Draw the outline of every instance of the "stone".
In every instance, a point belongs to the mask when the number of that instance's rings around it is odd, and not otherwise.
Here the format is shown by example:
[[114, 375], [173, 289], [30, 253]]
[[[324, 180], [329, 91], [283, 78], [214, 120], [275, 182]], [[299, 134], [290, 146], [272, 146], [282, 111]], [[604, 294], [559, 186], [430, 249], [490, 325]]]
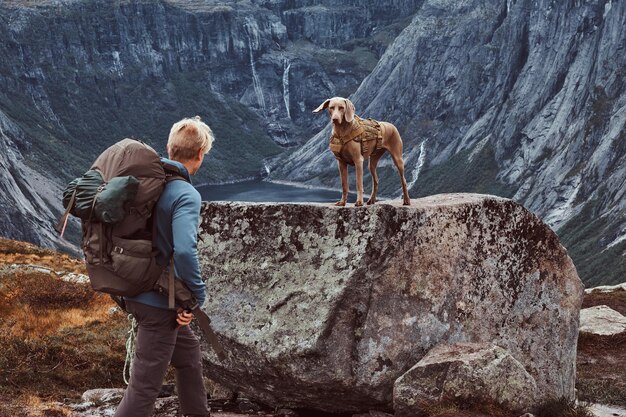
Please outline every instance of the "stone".
[[91, 403], [98, 406], [112, 404], [118, 404], [121, 400], [124, 394], [125, 389], [92, 389], [83, 393], [82, 397], [81, 397], [84, 402]]
[[590, 404], [589, 411], [596, 417], [626, 417], [626, 408], [622, 407], [608, 405], [598, 404]]
[[274, 414], [278, 417], [297, 417], [298, 415], [295, 411], [287, 408], [279, 408]]
[[605, 305], [601, 305], [583, 309], [580, 312], [580, 333], [592, 334], [602, 336], [612, 336], [626, 331], [626, 317], [620, 313]]
[[222, 363], [204, 343], [204, 364], [207, 377], [255, 401], [273, 406], [353, 413], [391, 409], [394, 381], [417, 363], [439, 343], [489, 342], [508, 350], [536, 381], [539, 397], [574, 397], [576, 343], [583, 288], [572, 262], [554, 232], [529, 211], [509, 199], [473, 194], [446, 194], [413, 200], [410, 207], [386, 203], [362, 208], [338, 207], [322, 204], [279, 204], [210, 203], [203, 210], [198, 248], [204, 280], [211, 295], [203, 306], [228, 356]]
[[261, 410], [262, 407], [249, 399], [244, 397], [239, 397], [236, 401], [238, 409], [243, 413], [255, 413]]
[[396, 417], [411, 417], [425, 412], [423, 407], [445, 401], [464, 403], [468, 401], [492, 403], [513, 411], [523, 412], [534, 406], [538, 392], [535, 380], [507, 350], [488, 343], [464, 343], [444, 344], [435, 347], [412, 368], [394, 382], [394, 408]]
[[586, 288], [585, 291], [586, 294], [599, 293], [610, 293], [616, 291], [626, 291], [626, 282], [623, 283], [615, 285], [608, 285], [598, 286], [590, 288]]
[[208, 385], [207, 383], [209, 389], [207, 390], [211, 399], [222, 400], [233, 400], [236, 396], [236, 392], [220, 384], [211, 381]]
[[352, 417], [392, 417], [395, 415], [384, 412], [375, 410], [370, 410], [368, 413], [353, 414]]

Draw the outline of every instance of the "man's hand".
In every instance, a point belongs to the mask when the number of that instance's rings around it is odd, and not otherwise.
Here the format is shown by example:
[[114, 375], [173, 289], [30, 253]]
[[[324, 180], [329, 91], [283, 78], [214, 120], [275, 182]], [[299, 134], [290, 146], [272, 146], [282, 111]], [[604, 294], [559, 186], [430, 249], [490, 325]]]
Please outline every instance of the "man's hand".
[[193, 319], [194, 318], [193, 313], [185, 311], [179, 308], [177, 312], [177, 316], [176, 320], [179, 326], [185, 326], [190, 324]]

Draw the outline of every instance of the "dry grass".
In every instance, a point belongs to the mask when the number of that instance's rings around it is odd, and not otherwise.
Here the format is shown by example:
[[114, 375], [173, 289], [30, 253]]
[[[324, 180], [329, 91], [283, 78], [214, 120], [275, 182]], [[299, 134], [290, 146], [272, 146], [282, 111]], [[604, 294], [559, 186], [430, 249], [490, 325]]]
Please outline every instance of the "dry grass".
[[586, 404], [576, 404], [565, 399], [560, 399], [556, 400], [548, 401], [534, 409], [534, 415], [537, 417], [594, 417], [594, 414], [591, 412]]
[[[423, 412], [422, 417], [516, 417], [520, 416], [521, 412], [512, 412], [495, 403], [487, 401], [454, 401], [450, 400], [432, 404], [426, 404], [422, 406]], [[585, 404], [575, 404], [564, 399], [547, 401], [530, 410], [537, 417], [594, 417]]]
[[13, 264], [30, 265], [28, 264], [39, 265], [50, 268], [56, 271], [61, 271], [79, 273], [84, 273], [86, 272], [83, 260], [74, 258], [66, 254], [62, 254], [48, 249], [44, 249], [29, 243], [10, 240], [0, 238], [0, 266]]
[[[77, 399], [85, 390], [96, 387], [123, 387], [122, 371], [125, 354], [125, 341], [128, 324], [125, 314], [111, 310], [115, 305], [109, 297], [94, 292], [88, 284], [63, 281], [54, 274], [24, 269], [16, 272], [0, 273], [0, 343], [2, 350], [0, 357], [0, 417], [17, 416], [51, 416], [64, 417], [68, 415], [62, 406], [55, 405], [50, 401], [62, 401], [66, 398]], [[32, 245], [0, 239], [0, 264], [28, 264], [41, 265], [56, 271], [68, 271], [84, 273], [83, 262], [68, 256], [37, 248]]]
[[0, 405], [0, 417], [72, 417], [72, 413], [61, 405], [44, 401], [37, 397], [32, 395], [25, 395], [14, 400], [14, 405], [6, 404]]
[[600, 305], [606, 305], [619, 312], [623, 315], [626, 315], [626, 291], [619, 289], [611, 292], [594, 292], [585, 295], [582, 308], [587, 308]]
[[512, 413], [493, 403], [483, 402], [480, 403], [476, 402], [464, 402], [445, 401], [434, 404], [431, 404], [424, 407], [425, 417], [516, 417], [521, 413]]
[[[613, 336], [601, 336], [586, 334], [580, 334], [578, 341], [577, 370], [577, 386], [579, 399], [585, 401], [616, 405], [626, 407], [626, 332]], [[599, 305], [607, 305], [622, 314], [626, 314], [626, 291], [620, 290], [608, 293], [596, 293], [586, 294], [583, 304], [583, 308]]]

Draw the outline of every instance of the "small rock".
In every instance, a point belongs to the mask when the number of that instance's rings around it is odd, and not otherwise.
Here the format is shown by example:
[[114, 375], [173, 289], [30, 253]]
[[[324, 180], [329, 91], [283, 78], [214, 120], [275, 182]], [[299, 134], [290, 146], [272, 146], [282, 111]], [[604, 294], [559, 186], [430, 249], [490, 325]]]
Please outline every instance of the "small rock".
[[597, 404], [590, 404], [589, 409], [595, 417], [626, 417], [626, 408]]
[[253, 402], [246, 398], [242, 397], [241, 397], [237, 399], [237, 405], [239, 409], [242, 413], [255, 413], [261, 410], [261, 406]]
[[176, 395], [176, 388], [175, 384], [163, 384], [159, 393], [158, 398], [162, 398], [171, 397]]
[[609, 336], [618, 334], [626, 331], [626, 317], [616, 311], [605, 305], [600, 305], [581, 310], [580, 315], [580, 323], [579, 332], [603, 336]]
[[60, 272], [56, 272], [57, 276], [58, 274], [62, 280], [69, 282], [85, 284], [89, 283], [89, 279], [87, 275], [74, 273], [73, 272], [67, 273], [62, 271]]
[[281, 408], [276, 411], [275, 414], [276, 417], [293, 417], [297, 416], [297, 413], [294, 411], [290, 409], [285, 408]]
[[626, 282], [617, 285], [607, 286], [599, 286], [585, 289], [585, 293], [587, 294], [594, 293], [601, 293], [619, 291], [626, 291]]
[[88, 402], [93, 404], [97, 406], [101, 405], [110, 404], [116, 404], [120, 402], [124, 394], [124, 389], [116, 388], [118, 389], [94, 389], [84, 392], [81, 398], [84, 402]]
[[212, 390], [210, 388], [209, 394], [211, 399], [220, 400], [231, 400], [235, 398], [236, 394], [233, 390], [231, 390], [220, 384], [211, 381]]

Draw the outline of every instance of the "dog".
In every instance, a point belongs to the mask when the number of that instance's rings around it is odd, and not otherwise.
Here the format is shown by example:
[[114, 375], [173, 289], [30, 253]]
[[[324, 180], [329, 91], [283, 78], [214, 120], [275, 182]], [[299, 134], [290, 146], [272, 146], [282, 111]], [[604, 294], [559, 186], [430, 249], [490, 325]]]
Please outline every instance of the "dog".
[[369, 159], [369, 168], [372, 178], [372, 192], [366, 204], [370, 205], [375, 203], [379, 183], [376, 171], [377, 163], [387, 150], [390, 154], [400, 176], [403, 194], [403, 205], [410, 205], [410, 198], [408, 192], [408, 188], [404, 173], [404, 163], [402, 155], [403, 145], [399, 132], [393, 124], [386, 122], [380, 122], [369, 119], [365, 120], [355, 115], [355, 108], [352, 102], [348, 99], [340, 97], [335, 97], [326, 100], [312, 112], [318, 113], [327, 108], [332, 122], [332, 134], [330, 140], [330, 149], [335, 154], [338, 164], [342, 185], [342, 198], [334, 205], [345, 206], [348, 194], [348, 165], [354, 165], [356, 173], [357, 198], [355, 203], [357, 207], [363, 205], [363, 161]]

